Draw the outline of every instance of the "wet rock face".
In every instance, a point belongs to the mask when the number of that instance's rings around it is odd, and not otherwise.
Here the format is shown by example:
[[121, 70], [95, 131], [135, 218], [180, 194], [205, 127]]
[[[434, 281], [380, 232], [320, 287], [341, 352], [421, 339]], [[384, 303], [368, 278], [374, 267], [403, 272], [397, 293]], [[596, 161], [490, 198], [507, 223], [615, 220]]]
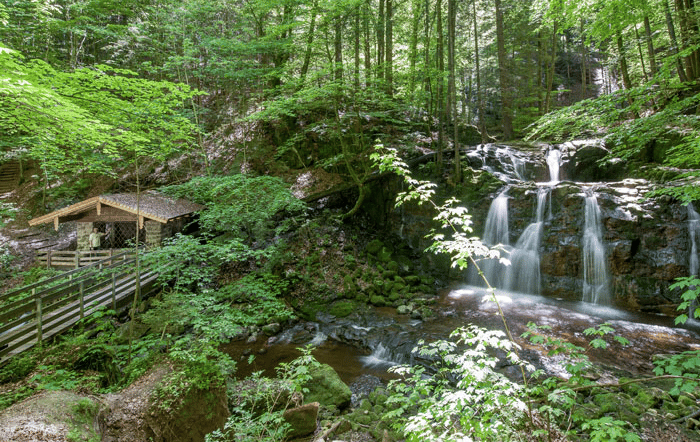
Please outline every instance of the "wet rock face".
[[[467, 153], [464, 161], [474, 168], [482, 167], [505, 184], [487, 198], [461, 200], [470, 209], [475, 235], [483, 235], [486, 216], [492, 200], [504, 190], [508, 196], [509, 243], [514, 246], [528, 226], [535, 221], [538, 190], [544, 187], [551, 189], [547, 199], [539, 249], [542, 295], [573, 300], [582, 300], [584, 272], [583, 247], [586, 195], [595, 195], [600, 211], [602, 236], [611, 304], [632, 310], [675, 315], [682, 291], [668, 289], [677, 277], [689, 276], [689, 257], [691, 249], [687, 208], [669, 197], [643, 198], [654, 187], [647, 181], [635, 179], [620, 179], [625, 171], [624, 164], [615, 161], [599, 162], [607, 151], [600, 142], [578, 142], [542, 147], [538, 150], [518, 151], [499, 145], [478, 146]], [[433, 212], [425, 207], [415, 207], [408, 205], [396, 210], [392, 208], [383, 220], [413, 248], [423, 250], [430, 244], [424, 235], [436, 226], [431, 220]], [[555, 148], [560, 151], [561, 160], [559, 174], [560, 182], [549, 182], [547, 170], [547, 152]], [[452, 278], [461, 276], [450, 270], [448, 259], [425, 256], [426, 264]], [[450, 188], [446, 187], [438, 193], [470, 195], [458, 186]], [[386, 186], [383, 190], [385, 197], [390, 193]]]

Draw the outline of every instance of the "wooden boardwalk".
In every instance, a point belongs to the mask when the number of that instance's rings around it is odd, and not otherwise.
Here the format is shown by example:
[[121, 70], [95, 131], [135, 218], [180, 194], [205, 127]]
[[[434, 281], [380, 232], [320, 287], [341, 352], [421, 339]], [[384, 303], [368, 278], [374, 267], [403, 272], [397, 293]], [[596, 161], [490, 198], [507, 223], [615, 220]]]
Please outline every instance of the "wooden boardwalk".
[[[128, 256], [129, 251], [103, 260], [86, 267], [73, 270], [52, 278], [11, 291], [0, 296], [0, 364], [41, 342], [69, 329], [82, 319], [103, 308], [119, 311], [131, 305], [137, 284], [134, 259]], [[139, 280], [142, 297], [154, 288], [158, 275], [153, 272], [142, 269]]]

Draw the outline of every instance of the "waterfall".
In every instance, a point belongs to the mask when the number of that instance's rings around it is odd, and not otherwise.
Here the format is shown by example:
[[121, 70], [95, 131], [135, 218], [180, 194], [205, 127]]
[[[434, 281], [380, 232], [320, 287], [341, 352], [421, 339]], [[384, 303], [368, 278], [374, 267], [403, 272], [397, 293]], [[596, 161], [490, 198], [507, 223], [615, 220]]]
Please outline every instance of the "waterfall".
[[510, 256], [511, 265], [506, 269], [505, 282], [505, 288], [509, 290], [533, 294], [539, 294], [541, 288], [540, 255], [539, 251], [543, 229], [545, 208], [547, 199], [551, 189], [542, 187], [538, 190], [537, 203], [535, 214], [535, 221], [526, 227], [517, 242]]
[[512, 151], [508, 151], [508, 154], [511, 160], [515, 174], [518, 179], [522, 181], [526, 181], [525, 174], [525, 162], [521, 159], [516, 157]]
[[493, 201], [489, 209], [485, 223], [484, 242], [489, 245], [496, 245], [500, 244], [509, 245], [508, 208], [508, 198], [506, 194], [507, 188]]
[[559, 171], [561, 163], [561, 151], [557, 149], [550, 149], [547, 156], [547, 162], [550, 174], [550, 183], [554, 184], [559, 182]]
[[611, 305], [611, 295], [610, 291], [605, 248], [603, 244], [603, 237], [600, 207], [594, 194], [585, 197], [584, 231], [583, 238], [583, 269], [584, 273], [583, 290], [583, 300], [591, 303], [607, 305]]

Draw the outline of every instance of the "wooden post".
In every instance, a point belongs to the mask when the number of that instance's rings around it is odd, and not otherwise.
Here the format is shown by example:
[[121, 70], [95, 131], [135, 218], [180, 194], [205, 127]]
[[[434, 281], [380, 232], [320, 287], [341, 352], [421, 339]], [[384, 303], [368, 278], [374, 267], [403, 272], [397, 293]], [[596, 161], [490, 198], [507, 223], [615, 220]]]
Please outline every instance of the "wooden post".
[[43, 339], [42, 313], [42, 302], [41, 297], [36, 297], [36, 291], [35, 287], [32, 291], [32, 296], [35, 297], [36, 307], [37, 332], [37, 344], [41, 343]]
[[115, 312], [116, 314], [116, 290], [115, 275], [114, 270], [111, 275], [112, 279], [112, 308]]
[[52, 250], [48, 250], [47, 255], [47, 269], [49, 269], [51, 268], [51, 264]]
[[79, 282], [80, 302], [80, 318], [82, 319], [84, 316], [84, 281]]
[[75, 255], [75, 267], [76, 269], [79, 268], [80, 262], [80, 251], [76, 250]]

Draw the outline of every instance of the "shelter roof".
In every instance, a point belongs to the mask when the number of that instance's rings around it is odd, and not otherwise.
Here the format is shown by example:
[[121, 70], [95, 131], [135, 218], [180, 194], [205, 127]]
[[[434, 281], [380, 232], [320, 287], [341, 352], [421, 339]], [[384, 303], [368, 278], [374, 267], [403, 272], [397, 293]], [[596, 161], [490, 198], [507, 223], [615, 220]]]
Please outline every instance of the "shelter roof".
[[183, 199], [173, 198], [157, 192], [148, 192], [140, 194], [140, 199], [137, 194], [129, 193], [102, 195], [91, 198], [28, 221], [30, 226], [34, 226], [51, 222], [58, 223], [59, 218], [72, 216], [96, 209], [99, 215], [102, 205], [113, 207], [140, 217], [164, 223], [172, 219], [191, 214], [204, 208], [204, 206]]

